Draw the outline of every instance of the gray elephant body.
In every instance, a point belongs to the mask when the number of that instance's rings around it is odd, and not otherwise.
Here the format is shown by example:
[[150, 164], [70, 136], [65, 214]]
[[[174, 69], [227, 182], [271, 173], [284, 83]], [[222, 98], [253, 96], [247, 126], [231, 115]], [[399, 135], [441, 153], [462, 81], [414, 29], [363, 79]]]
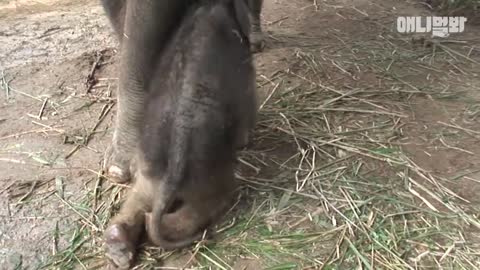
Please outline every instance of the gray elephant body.
[[[121, 43], [118, 97], [117, 114], [112, 144], [105, 155], [104, 166], [110, 179], [120, 183], [129, 181], [131, 177], [129, 167], [133, 151], [137, 147], [144, 118], [144, 112], [146, 93], [153, 78], [157, 58], [162, 55], [166, 45], [182, 20], [190, 6], [207, 1], [201, 0], [101, 0], [107, 15]], [[263, 40], [260, 22], [260, 16], [263, 0], [244, 0], [250, 10], [249, 15], [252, 30], [249, 36], [253, 50], [258, 51], [263, 48]]]
[[[243, 0], [203, 1], [187, 9], [180, 25], [171, 35], [161, 53], [153, 57], [151, 76], [143, 102], [146, 106], [141, 113], [143, 118], [138, 133], [139, 142], [136, 148], [133, 169], [135, 183], [120, 211], [112, 220], [105, 234], [107, 255], [115, 267], [122, 269], [130, 267], [141, 232], [146, 226], [149, 238], [155, 244], [168, 248], [183, 247], [198, 239], [203, 231], [215, 221], [227, 208], [235, 187], [234, 166], [237, 149], [247, 143], [248, 131], [254, 127], [256, 114], [255, 72], [249, 38], [252, 27], [247, 6]], [[178, 199], [184, 204], [173, 206]]]

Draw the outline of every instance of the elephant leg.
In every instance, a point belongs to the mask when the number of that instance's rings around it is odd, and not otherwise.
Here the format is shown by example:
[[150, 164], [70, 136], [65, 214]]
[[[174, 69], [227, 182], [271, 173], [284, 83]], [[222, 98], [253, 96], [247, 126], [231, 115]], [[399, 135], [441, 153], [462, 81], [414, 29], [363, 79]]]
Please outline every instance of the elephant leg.
[[250, 40], [252, 47], [252, 52], [261, 52], [264, 48], [265, 44], [264, 43], [264, 38], [261, 25], [261, 20], [260, 18], [263, 4], [263, 0], [247, 0], [249, 8], [250, 8], [252, 29], [250, 36]]
[[126, 0], [101, 0], [101, 2], [104, 8], [106, 14], [110, 22], [111, 23], [118, 38], [121, 42], [122, 38], [124, 29], [125, 16], [126, 8]]
[[[112, 145], [108, 149], [105, 156], [104, 166], [107, 173], [115, 182], [126, 182], [130, 180], [129, 165], [133, 151], [137, 145], [143, 124], [145, 101], [145, 96], [156, 60], [160, 55], [168, 40], [172, 31], [182, 15], [187, 1], [153, 0], [127, 0], [124, 5], [103, 0], [105, 6], [111, 7], [107, 13], [114, 18], [122, 17], [122, 9], [125, 9], [123, 33], [121, 42], [120, 59], [119, 87], [117, 95], [117, 113]], [[121, 28], [121, 22], [116, 22], [114, 26], [119, 35]]]

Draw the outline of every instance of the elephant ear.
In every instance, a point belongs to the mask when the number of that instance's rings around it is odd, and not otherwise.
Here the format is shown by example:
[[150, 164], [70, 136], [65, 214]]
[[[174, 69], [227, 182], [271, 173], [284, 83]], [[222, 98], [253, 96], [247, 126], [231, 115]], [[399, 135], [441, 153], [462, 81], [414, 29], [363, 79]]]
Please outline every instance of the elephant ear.
[[235, 18], [238, 23], [243, 36], [248, 39], [250, 35], [251, 29], [251, 25], [250, 12], [245, 0], [234, 0], [234, 14]]

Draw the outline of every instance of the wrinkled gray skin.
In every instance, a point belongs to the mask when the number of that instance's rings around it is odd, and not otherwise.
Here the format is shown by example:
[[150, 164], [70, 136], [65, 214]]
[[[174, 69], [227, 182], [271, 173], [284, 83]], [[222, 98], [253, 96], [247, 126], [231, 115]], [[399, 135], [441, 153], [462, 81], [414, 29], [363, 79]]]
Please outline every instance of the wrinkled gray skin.
[[[112, 144], [106, 152], [104, 162], [104, 167], [109, 178], [116, 182], [123, 183], [129, 181], [131, 177], [129, 167], [133, 152], [139, 140], [140, 130], [144, 117], [145, 93], [151, 81], [155, 61], [162, 52], [171, 35], [181, 20], [189, 6], [198, 1], [190, 0], [101, 0], [107, 15], [121, 43], [120, 68], [118, 98], [118, 107], [114, 134]], [[257, 52], [262, 50], [264, 45], [260, 21], [260, 16], [263, 0], [244, 0], [248, 5], [250, 12], [251, 29], [250, 38], [252, 50]]]
[[[149, 238], [154, 244], [168, 249], [184, 247], [199, 239], [203, 230], [214, 223], [227, 209], [235, 187], [234, 170], [237, 149], [248, 143], [248, 131], [254, 127], [256, 114], [255, 73], [249, 39], [253, 28], [245, 0], [214, 0], [198, 5], [192, 5], [162, 53], [154, 58], [157, 62], [151, 74], [152, 80], [148, 87], [144, 124], [141, 130], [139, 149], [136, 153], [132, 167], [135, 177], [135, 183], [118, 215], [114, 217], [105, 233], [106, 255], [110, 260], [110, 268], [128, 269], [132, 263], [141, 232], [146, 227]], [[171, 206], [178, 200], [184, 201], [183, 206]]]

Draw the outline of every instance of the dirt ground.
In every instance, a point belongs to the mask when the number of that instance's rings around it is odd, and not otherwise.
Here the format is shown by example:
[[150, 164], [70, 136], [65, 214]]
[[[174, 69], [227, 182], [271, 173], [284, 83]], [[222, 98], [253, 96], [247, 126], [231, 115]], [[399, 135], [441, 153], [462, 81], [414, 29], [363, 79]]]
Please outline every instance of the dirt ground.
[[[149, 269], [154, 266], [222, 269], [480, 269], [480, 263], [480, 104], [480, 26], [467, 25], [464, 33], [437, 40], [424, 36], [401, 35], [395, 32], [395, 17], [401, 15], [428, 15], [431, 11], [416, 1], [372, 0], [265, 0], [262, 23], [267, 37], [267, 49], [256, 56], [258, 89], [263, 101], [253, 147], [242, 154], [239, 178], [244, 184], [240, 198], [231, 216], [219, 229], [223, 243], [167, 254], [149, 246], [142, 254], [143, 262], [138, 268]], [[111, 139], [117, 82], [117, 43], [98, 1], [0, 0], [0, 188], [0, 269], [95, 269], [103, 266], [101, 234], [109, 218], [118, 207], [124, 187], [111, 184], [100, 175], [103, 154]]]

